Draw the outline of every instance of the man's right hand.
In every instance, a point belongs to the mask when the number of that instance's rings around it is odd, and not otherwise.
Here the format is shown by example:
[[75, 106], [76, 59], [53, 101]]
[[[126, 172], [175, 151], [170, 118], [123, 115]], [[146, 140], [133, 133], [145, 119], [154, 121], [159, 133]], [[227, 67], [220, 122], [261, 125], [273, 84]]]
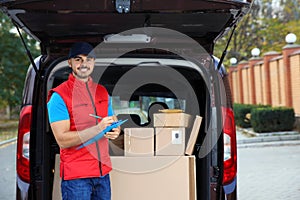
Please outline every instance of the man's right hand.
[[99, 124], [98, 122], [98, 127], [100, 128], [100, 132], [105, 129], [105, 128], [109, 126], [114, 122], [115, 122], [115, 120], [113, 116], [107, 116], [109, 117], [104, 117], [100, 122]]

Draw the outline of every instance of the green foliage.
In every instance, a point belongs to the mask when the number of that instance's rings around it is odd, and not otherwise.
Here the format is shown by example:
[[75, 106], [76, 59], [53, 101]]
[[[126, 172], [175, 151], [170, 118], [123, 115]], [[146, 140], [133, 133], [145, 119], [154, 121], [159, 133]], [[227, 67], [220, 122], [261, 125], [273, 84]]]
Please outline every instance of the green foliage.
[[235, 104], [234, 103], [233, 108], [234, 112], [235, 120], [236, 125], [240, 127], [247, 128], [251, 126], [250, 119], [246, 117], [249, 112], [250, 114], [251, 110], [251, 105]]
[[293, 129], [293, 127], [295, 120], [295, 114], [293, 108], [279, 107], [266, 107], [264, 108], [258, 108], [252, 109], [251, 114], [251, 124], [255, 132], [265, 132], [284, 131], [289, 131]]
[[[286, 45], [285, 37], [288, 33], [292, 33], [296, 34], [297, 38], [300, 38], [300, 2], [297, 0], [286, 0], [276, 1], [281, 4], [276, 7], [272, 7], [272, 1], [268, 0], [256, 0], [254, 3], [249, 13], [239, 22], [236, 30], [228, 49], [228, 53], [225, 60], [225, 65], [230, 65], [229, 60], [232, 57], [236, 57], [238, 61], [247, 60], [252, 57], [251, 50], [256, 47], [261, 50], [261, 55], [270, 51], [276, 51], [281, 52], [282, 48]], [[218, 40], [215, 46], [214, 56], [220, 57], [227, 41], [229, 37], [229, 34]]]
[[[22, 93], [25, 76], [30, 62], [20, 38], [16, 33], [12, 32], [14, 26], [13, 25], [8, 17], [1, 12], [0, 13], [0, 27], [1, 25], [0, 34], [0, 55], [1, 53], [0, 62], [0, 82], [3, 84], [0, 84], [0, 103], [3, 107], [8, 105], [12, 108], [21, 103]], [[36, 42], [25, 35], [27, 34], [22, 34], [31, 51], [34, 57], [38, 55], [38, 50], [36, 46]]]
[[290, 22], [284, 23], [277, 19], [265, 19], [263, 20], [265, 25], [261, 27], [257, 34], [264, 36], [261, 44], [256, 46], [261, 49], [262, 52], [274, 51], [281, 52], [283, 47], [286, 45], [285, 38], [285, 36], [289, 33], [293, 32], [294, 33], [300, 37], [299, 32], [300, 34], [300, 20], [288, 21]]
[[251, 122], [252, 118], [251, 111], [254, 109], [264, 107], [271, 107], [268, 105], [259, 105], [243, 104], [239, 104], [235, 103], [233, 106], [234, 114], [235, 118], [235, 122], [237, 126], [244, 128], [248, 128], [251, 127]]

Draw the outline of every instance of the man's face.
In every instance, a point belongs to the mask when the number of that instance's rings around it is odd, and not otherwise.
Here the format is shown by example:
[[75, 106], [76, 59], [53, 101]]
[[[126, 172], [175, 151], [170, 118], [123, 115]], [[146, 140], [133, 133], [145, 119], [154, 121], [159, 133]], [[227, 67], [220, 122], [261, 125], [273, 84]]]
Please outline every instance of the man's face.
[[68, 62], [73, 71], [74, 76], [79, 79], [86, 81], [93, 71], [95, 62], [95, 59], [90, 57], [88, 57], [85, 55], [79, 55], [75, 57], [68, 60]]

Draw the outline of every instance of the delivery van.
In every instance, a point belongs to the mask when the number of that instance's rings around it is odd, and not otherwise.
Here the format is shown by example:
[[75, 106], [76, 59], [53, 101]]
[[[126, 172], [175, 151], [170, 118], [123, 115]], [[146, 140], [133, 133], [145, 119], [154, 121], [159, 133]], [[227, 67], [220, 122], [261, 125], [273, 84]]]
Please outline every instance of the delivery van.
[[[63, 0], [36, 1], [18, 0], [2, 0], [0, 4], [1, 11], [8, 15], [17, 28], [24, 31], [40, 43], [40, 56], [34, 59], [28, 51], [28, 56], [31, 62], [25, 80], [19, 123], [17, 150], [17, 174], [16, 187], [17, 199], [30, 199], [45, 200], [59, 198], [59, 176], [57, 176], [59, 159], [59, 148], [49, 124], [46, 103], [49, 90], [57, 86], [67, 79], [71, 71], [67, 61], [68, 52], [73, 42], [84, 41], [92, 44], [97, 55], [93, 79], [106, 87], [112, 99], [114, 111], [118, 118], [129, 120], [121, 126], [122, 132], [118, 139], [109, 143], [113, 167], [111, 178], [113, 199], [150, 199], [166, 199], [166, 195], [172, 199], [235, 200], [237, 196], [237, 159], [236, 136], [230, 89], [226, 71], [222, 64], [223, 56], [214, 54], [214, 45], [217, 39], [229, 34], [251, 7], [252, 0], [106, 0], [67, 1]], [[156, 105], [156, 109], [151, 112], [152, 105]], [[144, 135], [148, 140], [142, 140]]]

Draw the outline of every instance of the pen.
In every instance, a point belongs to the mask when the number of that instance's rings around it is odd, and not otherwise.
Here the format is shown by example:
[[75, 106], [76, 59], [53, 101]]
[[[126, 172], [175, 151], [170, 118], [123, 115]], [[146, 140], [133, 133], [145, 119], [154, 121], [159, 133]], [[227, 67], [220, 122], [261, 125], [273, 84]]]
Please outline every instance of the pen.
[[93, 114], [90, 114], [88, 115], [99, 119], [103, 119], [104, 118]]

